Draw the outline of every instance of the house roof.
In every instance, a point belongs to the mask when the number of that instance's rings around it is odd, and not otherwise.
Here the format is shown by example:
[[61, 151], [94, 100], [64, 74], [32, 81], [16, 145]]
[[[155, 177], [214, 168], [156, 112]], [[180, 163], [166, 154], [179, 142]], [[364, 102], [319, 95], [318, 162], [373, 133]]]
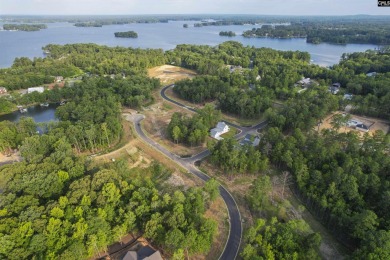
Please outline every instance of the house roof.
[[162, 257], [159, 251], [156, 251], [148, 245], [142, 247], [137, 251], [128, 251], [122, 260], [162, 260]]
[[238, 143], [241, 145], [250, 145], [257, 146], [259, 144], [260, 138], [258, 136], [254, 136], [250, 134], [248, 134]]
[[298, 83], [303, 84], [309, 84], [311, 82], [310, 78], [304, 78], [299, 81], [298, 82]]
[[149, 246], [145, 246], [141, 248], [137, 251], [137, 254], [139, 258], [139, 259], [143, 259], [150, 256], [154, 254], [155, 250], [154, 250]]
[[124, 256], [122, 260], [138, 260], [137, 253], [136, 251], [128, 251], [125, 256]]
[[228, 125], [224, 122], [218, 122], [216, 128], [216, 129], [220, 129], [221, 131]]

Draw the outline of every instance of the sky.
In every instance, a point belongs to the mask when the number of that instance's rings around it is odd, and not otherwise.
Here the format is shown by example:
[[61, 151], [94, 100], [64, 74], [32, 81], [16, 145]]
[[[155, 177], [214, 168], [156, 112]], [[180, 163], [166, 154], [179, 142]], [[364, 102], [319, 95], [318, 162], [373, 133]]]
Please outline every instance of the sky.
[[49, 15], [112, 15], [157, 14], [247, 14], [270, 15], [352, 15], [359, 14], [382, 15], [390, 15], [390, 7], [378, 7], [377, 0], [0, 0], [0, 14], [13, 14], [36, 15], [42, 14]]

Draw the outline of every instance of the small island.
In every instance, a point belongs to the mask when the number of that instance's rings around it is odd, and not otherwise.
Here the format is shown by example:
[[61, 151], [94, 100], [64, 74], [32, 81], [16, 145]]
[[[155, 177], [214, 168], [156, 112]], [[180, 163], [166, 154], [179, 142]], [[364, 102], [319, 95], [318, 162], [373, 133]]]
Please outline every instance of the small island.
[[4, 24], [3, 27], [4, 30], [8, 30], [25, 31], [38, 31], [42, 29], [46, 29], [47, 27], [47, 25], [45, 24]]
[[183, 24], [183, 28], [188, 28], [188, 24]]
[[224, 36], [233, 37], [237, 35], [232, 31], [222, 31], [218, 34], [221, 36]]
[[136, 32], [132, 31], [128, 31], [126, 32], [116, 32], [114, 33], [115, 37], [128, 38], [138, 38], [138, 34]]

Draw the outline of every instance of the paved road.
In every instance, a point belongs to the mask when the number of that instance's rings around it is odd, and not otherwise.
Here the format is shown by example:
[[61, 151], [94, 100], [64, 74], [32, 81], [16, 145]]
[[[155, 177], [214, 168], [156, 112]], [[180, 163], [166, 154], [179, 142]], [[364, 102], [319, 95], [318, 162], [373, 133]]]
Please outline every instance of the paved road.
[[[219, 188], [221, 196], [226, 204], [228, 211], [230, 223], [229, 237], [224, 250], [220, 258], [222, 260], [228, 260], [235, 259], [238, 253], [240, 245], [242, 232], [241, 218], [239, 210], [237, 205], [233, 197], [224, 187], [220, 185]], [[192, 157], [191, 160], [181, 158], [166, 149], [145, 135], [141, 127], [140, 122], [144, 119], [144, 115], [138, 115], [134, 120], [136, 132], [144, 141], [167, 156], [169, 158], [176, 162], [193, 174], [205, 181], [211, 178], [201, 171], [196, 168], [193, 163], [195, 160], [202, 159], [210, 154], [208, 150], [207, 150], [197, 155]]]
[[[229, 216], [230, 227], [228, 240], [225, 246], [225, 248], [220, 258], [222, 260], [226, 260], [235, 259], [237, 256], [241, 242], [242, 232], [241, 216], [237, 205], [232, 195], [221, 185], [219, 187], [221, 197], [222, 197], [227, 207]], [[146, 136], [141, 127], [140, 122], [144, 119], [144, 115], [137, 115], [134, 120], [136, 131], [141, 138], [147, 143], [167, 156], [167, 157], [176, 162], [193, 174], [206, 182], [210, 177], [195, 167], [194, 162], [201, 160], [210, 155], [210, 151], [206, 150], [189, 158], [182, 158], [172, 153], [153, 140]], [[241, 132], [234, 137], [237, 139], [241, 139], [247, 134], [263, 128], [267, 125], [267, 121], [260, 122], [259, 124], [249, 127], [243, 127], [227, 121], [223, 121], [230, 126], [236, 128]], [[173, 84], [164, 87], [160, 93], [164, 99], [176, 105], [191, 111], [193, 112], [197, 112], [197, 110], [193, 108], [180, 103], [172, 99], [165, 94], [165, 92], [168, 88], [173, 87]]]
[[[246, 134], [255, 132], [267, 126], [267, 121], [265, 120], [253, 126], [248, 127], [244, 127], [230, 122], [225, 120], [222, 121], [226, 123], [226, 124], [239, 130], [239, 133], [234, 137], [238, 140], [244, 137], [245, 137]], [[197, 112], [197, 110], [192, 107], [187, 106], [169, 97], [165, 94], [166, 90], [174, 86], [174, 84], [170, 84], [172, 85], [165, 86], [160, 92], [160, 96], [161, 94], [162, 98], [176, 105], [193, 112]], [[204, 157], [197, 159], [203, 159]]]

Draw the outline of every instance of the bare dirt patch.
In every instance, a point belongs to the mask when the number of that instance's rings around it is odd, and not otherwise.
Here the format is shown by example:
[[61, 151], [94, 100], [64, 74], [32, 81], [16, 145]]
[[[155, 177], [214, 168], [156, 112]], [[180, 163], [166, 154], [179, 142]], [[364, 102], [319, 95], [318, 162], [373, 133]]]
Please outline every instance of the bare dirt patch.
[[[351, 119], [354, 119], [360, 121], [365, 124], [365, 125], [370, 126], [370, 130], [367, 132], [371, 135], [372, 135], [376, 132], [374, 131], [380, 130], [384, 132], [385, 134], [389, 132], [390, 128], [390, 126], [389, 122], [384, 120], [371, 117], [359, 116], [351, 114]], [[331, 123], [334, 115], [337, 114], [344, 113], [338, 111], [331, 114], [323, 120], [323, 123], [318, 127], [315, 128], [320, 131], [323, 129], [331, 129], [332, 127]], [[350, 127], [344, 126], [339, 129], [339, 133], [344, 133], [352, 131], [356, 133], [360, 136], [362, 136], [366, 133], [352, 128]]]
[[1, 153], [0, 154], [0, 166], [4, 164], [15, 162], [18, 162], [22, 160], [22, 159], [19, 153], [17, 152], [18, 153], [13, 153], [7, 156]]
[[148, 72], [148, 76], [160, 79], [160, 82], [164, 84], [170, 84], [175, 82], [176, 81], [188, 78], [192, 78], [196, 76], [197, 74], [195, 71], [175, 66], [169, 65], [161, 65], [163, 66], [159, 66], [149, 69]]
[[156, 104], [151, 106], [143, 112], [146, 117], [143, 123], [143, 129], [147, 132], [149, 137], [163, 146], [170, 151], [180, 156], [188, 156], [192, 155], [197, 154], [207, 148], [203, 145], [191, 147], [181, 144], [176, 144], [168, 139], [167, 135], [166, 130], [174, 112], [179, 112], [190, 117], [194, 114], [187, 110], [183, 109], [171, 104], [160, 102]]

